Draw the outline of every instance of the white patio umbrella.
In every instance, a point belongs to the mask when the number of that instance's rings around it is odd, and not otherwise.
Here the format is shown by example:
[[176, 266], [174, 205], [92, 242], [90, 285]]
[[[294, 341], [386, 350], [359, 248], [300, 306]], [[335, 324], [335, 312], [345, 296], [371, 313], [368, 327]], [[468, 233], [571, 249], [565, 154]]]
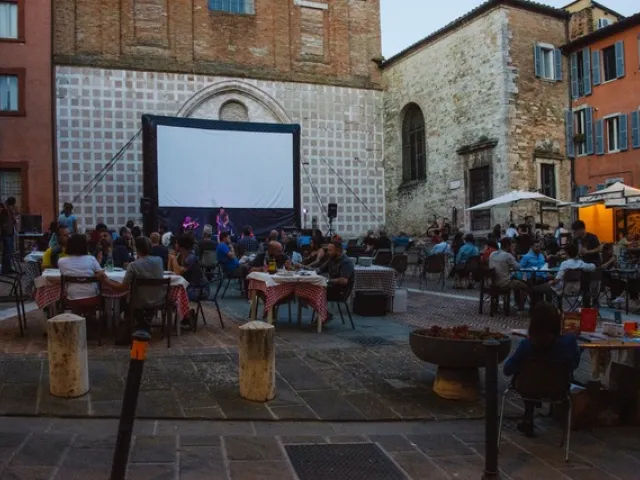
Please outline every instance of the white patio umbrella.
[[537, 192], [532, 192], [515, 190], [508, 193], [485, 202], [466, 209], [467, 211], [484, 210], [497, 206], [513, 204], [525, 200], [532, 200], [540, 202], [547, 202], [556, 204], [561, 203], [559, 200], [546, 196]]
[[614, 201], [611, 206], [619, 206], [616, 204], [625, 204], [628, 202], [624, 199], [636, 197], [640, 197], [640, 189], [629, 186], [620, 182], [617, 182], [604, 189], [595, 191], [587, 195], [579, 197], [578, 202], [579, 204], [598, 202], [598, 203]]

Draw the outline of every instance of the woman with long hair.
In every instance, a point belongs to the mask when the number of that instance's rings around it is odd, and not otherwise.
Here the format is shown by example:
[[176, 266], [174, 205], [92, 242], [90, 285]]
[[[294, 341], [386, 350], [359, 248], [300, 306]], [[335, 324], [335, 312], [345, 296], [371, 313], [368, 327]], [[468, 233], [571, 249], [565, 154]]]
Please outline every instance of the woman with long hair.
[[[542, 358], [554, 362], [563, 363], [576, 369], [579, 365], [581, 352], [574, 334], [562, 334], [562, 315], [556, 306], [548, 302], [538, 302], [532, 310], [528, 332], [528, 338], [521, 340], [516, 350], [505, 362], [503, 370], [506, 376], [516, 376], [521, 372], [523, 365], [533, 357]], [[528, 436], [533, 436], [534, 424], [533, 419], [536, 402], [525, 401], [525, 412], [522, 422], [517, 426], [519, 431]]]

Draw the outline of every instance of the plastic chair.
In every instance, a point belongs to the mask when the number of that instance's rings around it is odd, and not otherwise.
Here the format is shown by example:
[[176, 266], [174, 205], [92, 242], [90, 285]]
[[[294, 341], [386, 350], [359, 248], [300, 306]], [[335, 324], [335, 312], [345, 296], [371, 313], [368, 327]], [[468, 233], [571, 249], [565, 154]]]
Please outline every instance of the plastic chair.
[[571, 388], [573, 364], [560, 362], [534, 356], [524, 363], [520, 372], [515, 377], [512, 383], [503, 394], [500, 413], [498, 435], [498, 449], [500, 444], [506, 399], [509, 394], [515, 395], [524, 401], [549, 403], [553, 405], [567, 403], [568, 407], [565, 430], [560, 446], [565, 445], [565, 461], [569, 461], [572, 408]]
[[565, 311], [564, 306], [565, 299], [569, 307], [568, 311], [574, 311], [581, 306], [583, 297], [582, 282], [583, 270], [579, 269], [566, 270], [562, 279], [563, 284], [561, 293], [558, 296], [558, 306], [560, 310]]

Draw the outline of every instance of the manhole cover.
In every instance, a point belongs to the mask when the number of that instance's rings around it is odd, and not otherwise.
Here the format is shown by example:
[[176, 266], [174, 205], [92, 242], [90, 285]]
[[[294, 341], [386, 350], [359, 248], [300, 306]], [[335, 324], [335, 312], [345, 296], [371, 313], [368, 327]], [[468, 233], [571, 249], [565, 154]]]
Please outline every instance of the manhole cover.
[[353, 337], [348, 337], [348, 340], [359, 345], [366, 346], [380, 346], [391, 345], [393, 343], [382, 337], [374, 336], [355, 336]]
[[300, 480], [403, 480], [407, 479], [376, 444], [325, 444], [303, 445], [286, 445], [285, 448], [296, 473]]

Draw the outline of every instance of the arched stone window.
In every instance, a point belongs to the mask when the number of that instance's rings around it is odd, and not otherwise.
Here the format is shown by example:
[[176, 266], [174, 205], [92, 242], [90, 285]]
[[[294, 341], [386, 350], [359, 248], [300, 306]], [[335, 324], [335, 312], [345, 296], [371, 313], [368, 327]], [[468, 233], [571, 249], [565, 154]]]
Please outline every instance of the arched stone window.
[[424, 117], [419, 106], [415, 104], [410, 104], [405, 110], [402, 127], [403, 175], [403, 182], [422, 180], [426, 179], [426, 159], [425, 126]]
[[245, 122], [249, 121], [248, 109], [244, 104], [236, 100], [231, 100], [226, 102], [220, 107], [219, 116], [220, 119], [226, 121], [232, 121]]

